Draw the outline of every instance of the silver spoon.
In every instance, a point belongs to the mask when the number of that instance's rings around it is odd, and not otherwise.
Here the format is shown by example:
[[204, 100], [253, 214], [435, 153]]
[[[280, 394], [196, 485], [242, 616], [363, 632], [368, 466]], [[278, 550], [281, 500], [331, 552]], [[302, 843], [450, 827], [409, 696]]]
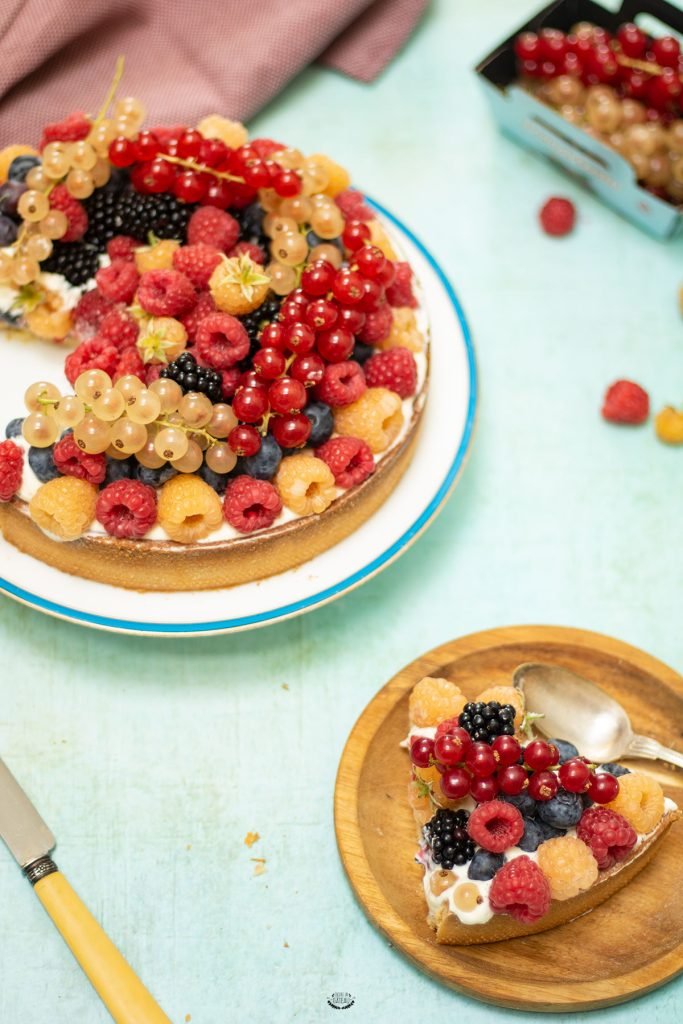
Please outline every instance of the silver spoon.
[[544, 715], [533, 723], [545, 736], [565, 739], [578, 747], [581, 753], [597, 763], [612, 762], [624, 758], [658, 759], [683, 768], [683, 753], [664, 746], [654, 739], [634, 734], [627, 713], [620, 704], [592, 682], [560, 666], [540, 663], [524, 663], [513, 672], [513, 685], [523, 691], [529, 711]]

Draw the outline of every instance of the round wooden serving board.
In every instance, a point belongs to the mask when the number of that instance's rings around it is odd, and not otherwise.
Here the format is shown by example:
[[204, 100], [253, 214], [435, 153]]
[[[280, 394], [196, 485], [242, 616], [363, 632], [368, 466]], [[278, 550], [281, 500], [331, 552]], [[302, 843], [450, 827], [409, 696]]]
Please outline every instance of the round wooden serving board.
[[[518, 1009], [550, 1011], [586, 1010], [624, 1002], [664, 984], [683, 969], [683, 827], [676, 823], [662, 841], [651, 863], [630, 883], [588, 915], [545, 933], [486, 945], [451, 947], [438, 945], [426, 919], [426, 907], [421, 884], [422, 868], [414, 862], [417, 829], [407, 799], [408, 755], [398, 744], [407, 734], [409, 692], [425, 674], [450, 678], [471, 698], [489, 685], [510, 683], [512, 670], [524, 661], [554, 662], [584, 675], [618, 699], [627, 710], [636, 731], [683, 750], [683, 677], [640, 650], [607, 636], [566, 628], [527, 626], [486, 631], [442, 645], [412, 662], [383, 687], [358, 719], [342, 755], [335, 790], [335, 830], [342, 861], [355, 893], [371, 921], [419, 968], [449, 986], [490, 1003]], [[633, 768], [651, 773], [678, 804], [683, 804], [683, 773], [653, 761], [628, 762]]]

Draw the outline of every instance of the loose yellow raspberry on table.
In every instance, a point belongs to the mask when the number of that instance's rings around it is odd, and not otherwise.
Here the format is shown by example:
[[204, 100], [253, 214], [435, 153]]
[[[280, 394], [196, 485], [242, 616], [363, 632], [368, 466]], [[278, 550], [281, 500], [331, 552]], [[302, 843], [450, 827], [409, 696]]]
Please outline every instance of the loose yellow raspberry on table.
[[404, 419], [401, 399], [396, 393], [385, 388], [368, 388], [357, 401], [334, 410], [335, 431], [339, 434], [359, 438], [367, 443], [373, 453], [377, 454], [387, 449], [398, 435], [403, 425]]
[[302, 453], [283, 458], [275, 478], [274, 482], [284, 505], [300, 516], [322, 513], [334, 500], [336, 493], [335, 481], [332, 472], [323, 460], [308, 454]]
[[158, 500], [158, 521], [170, 538], [178, 543], [193, 543], [207, 536], [220, 527], [223, 521], [222, 503], [215, 491], [199, 477], [188, 474], [178, 474], [162, 486]]
[[578, 838], [567, 835], [543, 841], [538, 848], [538, 865], [549, 882], [552, 898], [558, 900], [569, 899], [590, 888], [598, 878], [598, 864], [588, 845]]
[[664, 813], [664, 793], [658, 782], [651, 777], [642, 773], [633, 772], [619, 777], [619, 791], [616, 798], [603, 806], [621, 815], [641, 834], [649, 832], [658, 824]]
[[383, 350], [399, 347], [403, 347], [415, 353], [423, 351], [424, 347], [424, 338], [418, 327], [416, 318], [413, 308], [407, 307], [394, 307], [391, 329], [388, 337], [377, 344], [376, 348]]
[[411, 724], [417, 727], [436, 726], [447, 719], [459, 716], [468, 700], [455, 683], [442, 678], [425, 677], [416, 684], [411, 693], [409, 700], [409, 716]]
[[29, 503], [29, 511], [32, 519], [41, 529], [63, 540], [75, 540], [85, 532], [94, 520], [98, 489], [85, 480], [70, 476], [61, 476], [43, 484], [37, 491]]
[[245, 144], [248, 139], [248, 132], [245, 126], [240, 122], [234, 121], [217, 114], [213, 114], [206, 117], [199, 122], [197, 129], [204, 138], [210, 138], [219, 139], [231, 148], [236, 149]]
[[662, 441], [668, 444], [674, 445], [683, 444], [683, 410], [678, 410], [673, 407], [669, 406], [661, 410], [655, 418], [655, 429], [657, 437]]

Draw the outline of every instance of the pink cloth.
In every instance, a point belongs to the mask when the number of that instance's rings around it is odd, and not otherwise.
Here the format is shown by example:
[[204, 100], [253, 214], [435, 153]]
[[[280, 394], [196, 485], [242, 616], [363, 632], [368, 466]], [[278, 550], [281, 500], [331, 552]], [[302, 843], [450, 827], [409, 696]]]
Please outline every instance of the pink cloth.
[[119, 96], [134, 95], [146, 105], [148, 122], [191, 123], [214, 111], [239, 119], [248, 119], [284, 87], [303, 68], [318, 58], [325, 64], [366, 82], [373, 79], [408, 38], [429, 0], [2, 0], [0, 7], [0, 146], [16, 141], [36, 142], [43, 125], [78, 109], [94, 114], [105, 97], [119, 53], [127, 59]]

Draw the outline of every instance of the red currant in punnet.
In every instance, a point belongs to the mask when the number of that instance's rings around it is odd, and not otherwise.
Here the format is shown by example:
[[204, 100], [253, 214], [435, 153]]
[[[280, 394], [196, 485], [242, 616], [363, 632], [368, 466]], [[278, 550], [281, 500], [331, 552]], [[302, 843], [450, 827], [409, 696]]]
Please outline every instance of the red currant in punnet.
[[418, 767], [424, 768], [429, 766], [434, 752], [434, 742], [431, 738], [418, 736], [413, 738], [410, 745], [410, 754], [412, 763]]
[[528, 773], [520, 764], [513, 764], [501, 769], [497, 773], [497, 778], [500, 791], [508, 795], [518, 795], [526, 789], [528, 785]]
[[363, 282], [363, 296], [356, 308], [363, 312], [371, 312], [375, 311], [384, 299], [385, 292], [383, 287], [376, 281], [366, 278]]
[[331, 363], [343, 362], [351, 355], [354, 345], [354, 338], [351, 332], [342, 327], [336, 326], [328, 330], [320, 332], [316, 335], [316, 346], [319, 353], [324, 359]]
[[264, 387], [244, 386], [238, 389], [233, 399], [232, 408], [238, 419], [247, 423], [258, 423], [269, 408], [268, 395]]
[[371, 237], [371, 233], [367, 223], [360, 221], [347, 221], [342, 236], [342, 240], [345, 246], [349, 251], [353, 252], [362, 247]]
[[652, 41], [652, 51], [656, 63], [663, 67], [677, 69], [681, 51], [680, 44], [677, 39], [672, 36], [663, 36]]
[[581, 793], [586, 791], [591, 778], [591, 771], [587, 764], [583, 761], [578, 759], [570, 759], [560, 766], [558, 774], [559, 780], [563, 788], [569, 792]]
[[292, 415], [275, 417], [271, 420], [270, 428], [274, 438], [282, 448], [289, 449], [302, 447], [309, 438], [312, 428], [311, 422], [305, 414], [299, 413]]
[[303, 355], [297, 356], [289, 367], [289, 373], [291, 377], [300, 382], [306, 387], [312, 387], [319, 383], [322, 379], [324, 374], [325, 366], [323, 359], [316, 352], [312, 352]]
[[617, 778], [609, 773], [605, 772], [596, 773], [591, 776], [587, 790], [587, 795], [597, 803], [602, 804], [607, 803], [615, 799], [619, 792], [619, 782]]
[[158, 138], [152, 131], [144, 130], [139, 133], [135, 142], [136, 159], [139, 161], [146, 161], [150, 160], [160, 152], [161, 146]]
[[272, 181], [273, 187], [278, 195], [282, 197], [291, 197], [299, 194], [301, 190], [301, 181], [295, 171], [291, 170], [282, 170]]
[[479, 778], [487, 777], [493, 774], [497, 766], [493, 752], [490, 746], [483, 742], [473, 742], [467, 750], [465, 756], [465, 764], [472, 774]]
[[498, 735], [492, 743], [492, 748], [497, 764], [503, 768], [515, 764], [519, 759], [521, 752], [521, 746], [515, 737], [507, 735]]
[[284, 355], [281, 350], [273, 347], [260, 348], [254, 355], [252, 360], [255, 371], [263, 378], [269, 380], [273, 380], [279, 377], [284, 372], [286, 365], [286, 360]]
[[563, 32], [555, 29], [547, 28], [540, 31], [539, 36], [541, 55], [542, 60], [558, 63], [564, 55], [567, 49], [567, 45], [566, 38]]
[[617, 31], [617, 39], [624, 55], [630, 58], [640, 58], [644, 56], [646, 52], [648, 43], [647, 37], [644, 32], [633, 23], [628, 22], [621, 25]]
[[452, 800], [457, 800], [462, 798], [470, 792], [471, 779], [468, 773], [462, 768], [451, 768], [442, 775], [440, 782], [441, 789], [446, 798]]
[[173, 194], [179, 199], [187, 203], [195, 203], [200, 201], [206, 193], [209, 184], [207, 178], [203, 175], [193, 170], [181, 169], [176, 173], [172, 188]]
[[281, 323], [273, 322], [264, 327], [259, 337], [260, 345], [265, 348], [275, 348], [281, 350], [285, 350], [285, 338], [284, 327]]
[[538, 61], [541, 59], [542, 49], [541, 42], [537, 34], [532, 32], [523, 32], [516, 39], [514, 45], [514, 52], [519, 61]]
[[301, 382], [290, 377], [280, 377], [270, 385], [267, 394], [270, 407], [273, 412], [282, 414], [297, 413], [301, 411], [305, 405], [307, 400], [305, 388]]
[[230, 447], [238, 456], [251, 456], [257, 454], [261, 446], [261, 438], [258, 430], [254, 427], [242, 424], [233, 428], [229, 434], [227, 440]]
[[196, 160], [199, 156], [202, 148], [203, 138], [199, 131], [191, 129], [187, 129], [180, 137], [178, 141], [178, 155], [182, 158]]
[[326, 295], [331, 289], [337, 272], [330, 262], [322, 259], [309, 264], [303, 271], [301, 278], [301, 287], [306, 296], [319, 297]]
[[470, 787], [470, 795], [479, 803], [487, 802], [496, 798], [499, 789], [499, 785], [496, 776], [488, 776], [486, 777], [476, 777], [471, 780]]
[[545, 769], [559, 760], [559, 755], [556, 748], [543, 740], [535, 740], [527, 744], [524, 750], [525, 763], [531, 768], [538, 771]]
[[360, 310], [353, 308], [343, 307], [339, 309], [338, 318], [338, 326], [343, 327], [355, 335], [362, 329], [366, 321], [366, 314]]
[[312, 328], [305, 323], [299, 322], [295, 322], [286, 324], [284, 334], [284, 341], [286, 349], [294, 353], [303, 355], [311, 351], [315, 344], [316, 336]]
[[376, 246], [365, 246], [354, 254], [353, 259], [353, 264], [363, 276], [369, 279], [379, 281], [384, 270], [387, 259], [383, 252]]
[[335, 303], [324, 298], [318, 298], [310, 303], [306, 310], [305, 317], [306, 322], [313, 330], [318, 331], [329, 328], [335, 324], [338, 318], [339, 308]]
[[456, 765], [462, 761], [464, 756], [465, 747], [460, 739], [449, 734], [444, 734], [435, 739], [434, 751], [436, 759], [445, 765], [450, 766]]
[[528, 792], [536, 801], [545, 801], [549, 800], [556, 795], [559, 788], [559, 783], [556, 774], [546, 770], [542, 770], [531, 775], [529, 779]]
[[342, 305], [355, 306], [360, 302], [364, 295], [362, 276], [358, 272], [347, 269], [337, 271], [332, 286], [332, 291], [335, 297]]
[[111, 143], [108, 151], [109, 159], [113, 166], [120, 168], [131, 166], [137, 159], [137, 150], [134, 142], [124, 137], [117, 137]]

